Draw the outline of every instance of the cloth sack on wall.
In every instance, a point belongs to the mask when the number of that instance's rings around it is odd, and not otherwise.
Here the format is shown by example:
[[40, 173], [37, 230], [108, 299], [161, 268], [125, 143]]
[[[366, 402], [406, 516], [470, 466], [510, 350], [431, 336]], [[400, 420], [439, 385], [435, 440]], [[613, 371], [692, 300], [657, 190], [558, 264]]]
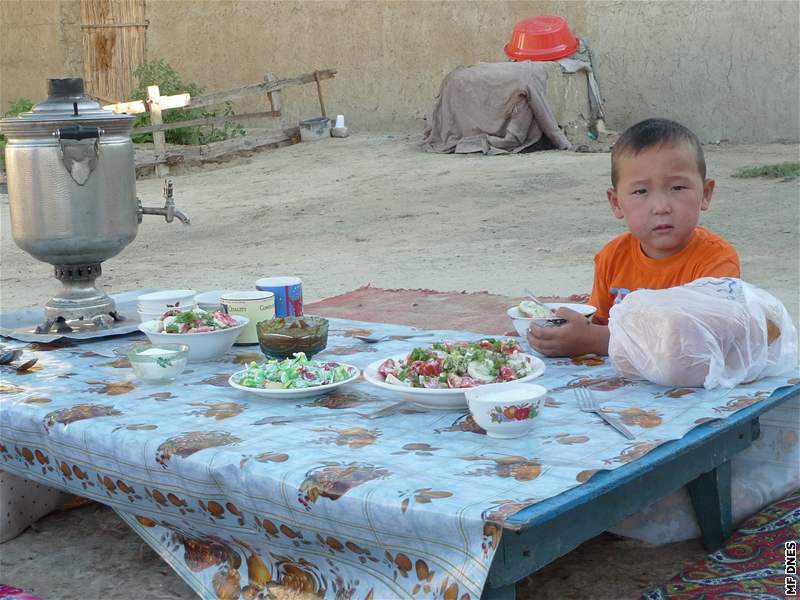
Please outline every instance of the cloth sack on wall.
[[704, 387], [710, 389], [720, 386], [728, 388], [763, 377], [789, 375], [796, 369], [798, 361], [798, 345], [797, 332], [785, 307], [771, 294], [739, 279], [731, 278], [702, 278], [682, 286], [659, 290], [638, 290], [628, 294], [622, 302], [611, 309], [609, 323], [609, 355], [614, 366], [622, 376], [632, 379], [644, 379], [666, 386]]
[[484, 63], [456, 68], [444, 78], [429, 119], [422, 148], [427, 151], [441, 153], [469, 153], [480, 152], [490, 155], [520, 152], [538, 142], [544, 135], [556, 148], [567, 149], [572, 146], [561, 130], [545, 99], [547, 73], [543, 65], [530, 61], [521, 62]]

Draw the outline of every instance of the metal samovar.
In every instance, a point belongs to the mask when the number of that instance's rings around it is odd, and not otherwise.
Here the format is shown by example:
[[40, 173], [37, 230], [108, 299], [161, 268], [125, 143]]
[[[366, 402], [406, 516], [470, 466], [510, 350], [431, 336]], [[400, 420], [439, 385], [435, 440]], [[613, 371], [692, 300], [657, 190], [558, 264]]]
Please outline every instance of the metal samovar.
[[37, 333], [62, 332], [78, 329], [109, 328], [122, 319], [110, 297], [95, 287], [95, 280], [101, 273], [101, 263], [121, 252], [135, 238], [142, 214], [161, 214], [169, 222], [176, 218], [188, 225], [188, 219], [174, 207], [171, 181], [165, 184], [166, 205], [162, 208], [144, 208], [136, 197], [134, 150], [130, 135], [135, 117], [103, 109], [96, 101], [84, 95], [83, 79], [48, 79], [48, 99], [20, 116], [0, 120], [0, 130], [8, 139], [5, 153], [12, 234], [17, 245], [37, 259], [54, 265], [56, 278], [62, 283], [62, 290], [44, 305], [44, 322], [36, 329]]

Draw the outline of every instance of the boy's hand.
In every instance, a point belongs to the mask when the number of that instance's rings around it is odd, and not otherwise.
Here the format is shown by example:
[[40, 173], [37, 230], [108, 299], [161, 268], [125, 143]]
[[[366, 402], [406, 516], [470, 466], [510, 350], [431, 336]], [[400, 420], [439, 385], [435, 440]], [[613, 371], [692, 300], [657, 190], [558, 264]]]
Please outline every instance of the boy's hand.
[[576, 356], [593, 353], [601, 355], [607, 354], [608, 348], [608, 332], [607, 327], [593, 324], [584, 316], [572, 310], [560, 307], [556, 312], [557, 316], [566, 320], [563, 325], [556, 327], [542, 327], [532, 323], [527, 334], [528, 343], [536, 350], [547, 356]]

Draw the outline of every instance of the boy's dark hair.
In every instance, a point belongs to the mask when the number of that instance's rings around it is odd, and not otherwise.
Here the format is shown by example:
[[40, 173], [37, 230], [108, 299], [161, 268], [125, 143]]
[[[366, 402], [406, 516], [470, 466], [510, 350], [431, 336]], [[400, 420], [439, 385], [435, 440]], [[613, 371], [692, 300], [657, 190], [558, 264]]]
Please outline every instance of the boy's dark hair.
[[697, 167], [702, 179], [705, 181], [706, 175], [706, 166], [704, 156], [700, 142], [696, 135], [686, 127], [676, 122], [666, 119], [658, 119], [654, 118], [642, 121], [625, 130], [614, 145], [611, 155], [611, 172], [612, 186], [616, 188], [618, 177], [617, 162], [620, 156], [627, 154], [636, 155], [645, 150], [652, 147], [682, 143], [688, 143], [696, 152]]

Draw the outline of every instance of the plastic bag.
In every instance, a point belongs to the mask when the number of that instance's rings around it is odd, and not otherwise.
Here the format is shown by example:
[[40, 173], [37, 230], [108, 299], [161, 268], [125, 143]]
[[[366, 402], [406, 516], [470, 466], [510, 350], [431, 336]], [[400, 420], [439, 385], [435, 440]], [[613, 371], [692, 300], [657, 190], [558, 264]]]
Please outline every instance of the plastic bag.
[[763, 377], [789, 375], [795, 372], [798, 360], [798, 345], [797, 332], [785, 307], [774, 296], [752, 285], [735, 278], [701, 278], [683, 286], [660, 290], [638, 290], [627, 295], [622, 302], [611, 309], [609, 324], [610, 335], [609, 354], [613, 364], [622, 376], [634, 379], [644, 379], [666, 386], [704, 387], [710, 389], [717, 387], [731, 387]]

